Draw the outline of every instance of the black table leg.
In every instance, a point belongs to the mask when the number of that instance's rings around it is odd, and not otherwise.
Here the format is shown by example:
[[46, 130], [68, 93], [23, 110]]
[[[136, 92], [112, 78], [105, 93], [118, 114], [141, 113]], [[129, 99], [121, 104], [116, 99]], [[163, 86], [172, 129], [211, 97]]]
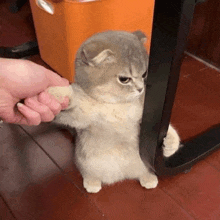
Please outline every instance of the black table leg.
[[180, 68], [190, 26], [193, 17], [194, 7], [196, 3], [195, 0], [178, 1], [174, 0], [167, 1], [161, 0], [155, 0], [155, 10], [152, 36], [152, 40], [150, 56], [149, 71], [146, 88], [146, 93], [144, 109], [140, 135], [140, 154], [142, 159], [146, 164], [151, 166], [154, 171], [159, 175], [170, 175], [187, 170], [197, 161], [220, 146], [220, 127], [216, 127], [201, 135], [197, 138], [189, 142], [185, 143], [183, 147], [172, 156], [168, 158], [163, 157], [162, 149], [163, 139], [166, 135], [170, 119], [173, 104], [179, 78]]
[[10, 7], [10, 11], [13, 13], [17, 13], [20, 9], [27, 1], [28, 0], [15, 0], [15, 1], [11, 3]]

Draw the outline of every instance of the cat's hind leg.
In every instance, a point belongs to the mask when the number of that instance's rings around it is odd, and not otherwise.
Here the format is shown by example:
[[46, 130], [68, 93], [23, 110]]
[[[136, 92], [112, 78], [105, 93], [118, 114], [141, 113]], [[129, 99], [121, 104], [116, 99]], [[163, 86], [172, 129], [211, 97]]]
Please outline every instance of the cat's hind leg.
[[86, 192], [92, 193], [96, 193], [100, 191], [102, 187], [101, 185], [101, 181], [93, 177], [88, 176], [84, 176], [86, 177], [83, 177], [83, 184], [84, 188], [88, 191]]
[[157, 176], [154, 173], [148, 172], [144, 174], [140, 177], [140, 179], [139, 180], [142, 187], [144, 187], [148, 189], [156, 188], [156, 187], [158, 184], [158, 180]]
[[131, 158], [131, 161], [125, 170], [127, 180], [128, 179], [138, 179], [142, 187], [146, 187], [144, 188], [149, 189], [155, 188], [158, 184], [158, 179], [156, 175], [150, 170], [149, 165], [145, 165], [140, 157], [139, 153], [135, 155]]

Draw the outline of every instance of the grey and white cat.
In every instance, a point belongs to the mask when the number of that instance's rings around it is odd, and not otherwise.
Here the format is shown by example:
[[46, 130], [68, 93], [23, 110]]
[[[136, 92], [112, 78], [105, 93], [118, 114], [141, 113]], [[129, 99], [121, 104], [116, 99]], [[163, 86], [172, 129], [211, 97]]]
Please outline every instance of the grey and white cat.
[[[142, 117], [143, 103], [145, 93], [144, 80], [146, 76], [148, 65], [148, 56], [143, 43], [146, 39], [143, 33], [139, 31], [132, 33], [120, 31], [108, 31], [94, 35], [82, 44], [78, 51], [76, 58], [76, 71], [75, 82], [69, 87], [50, 87], [49, 92], [58, 98], [67, 95], [70, 97], [70, 104], [67, 110], [61, 112], [55, 119], [56, 122], [76, 128], [77, 133], [76, 150], [76, 159], [77, 165], [83, 177], [83, 184], [88, 192], [93, 193], [99, 192], [103, 184], [111, 184], [126, 179], [138, 179], [141, 185], [147, 189], [156, 187], [158, 183], [157, 176], [146, 167], [142, 161], [139, 154], [139, 125]], [[178, 134], [170, 124], [167, 136], [164, 141], [164, 155], [167, 157], [173, 154], [178, 149], [180, 140]]]

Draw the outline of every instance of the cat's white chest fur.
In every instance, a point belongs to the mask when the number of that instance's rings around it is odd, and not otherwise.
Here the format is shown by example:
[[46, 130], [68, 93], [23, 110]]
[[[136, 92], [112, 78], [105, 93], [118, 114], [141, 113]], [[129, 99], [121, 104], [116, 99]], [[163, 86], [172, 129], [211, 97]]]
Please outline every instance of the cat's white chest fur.
[[142, 107], [139, 100], [135, 102], [131, 103], [101, 103], [91, 98], [87, 95], [79, 88], [77, 84], [73, 84], [72, 87], [72, 98], [71, 103], [69, 108], [71, 108], [75, 110], [71, 113], [74, 118], [77, 116], [79, 117], [79, 120], [83, 118], [88, 122], [93, 123], [100, 123], [100, 124], [109, 122], [110, 123], [116, 123], [123, 124], [132, 123], [136, 122], [140, 120], [142, 116]]
[[99, 104], [99, 103], [94, 106], [92, 106], [92, 111], [95, 116], [96, 114], [97, 119], [101, 119], [109, 122], [118, 123], [125, 123], [137, 121], [141, 118], [141, 114], [142, 112], [140, 108], [140, 105], [136, 104], [127, 103], [119, 104], [105, 104], [107, 103]]

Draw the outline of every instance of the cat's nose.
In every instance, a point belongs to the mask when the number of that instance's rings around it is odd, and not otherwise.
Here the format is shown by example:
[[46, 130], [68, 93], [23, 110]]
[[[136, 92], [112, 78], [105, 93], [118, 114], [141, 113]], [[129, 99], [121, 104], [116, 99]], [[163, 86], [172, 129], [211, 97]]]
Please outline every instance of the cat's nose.
[[141, 89], [137, 89], [139, 93], [141, 93], [143, 89], [144, 88], [139, 88]]

